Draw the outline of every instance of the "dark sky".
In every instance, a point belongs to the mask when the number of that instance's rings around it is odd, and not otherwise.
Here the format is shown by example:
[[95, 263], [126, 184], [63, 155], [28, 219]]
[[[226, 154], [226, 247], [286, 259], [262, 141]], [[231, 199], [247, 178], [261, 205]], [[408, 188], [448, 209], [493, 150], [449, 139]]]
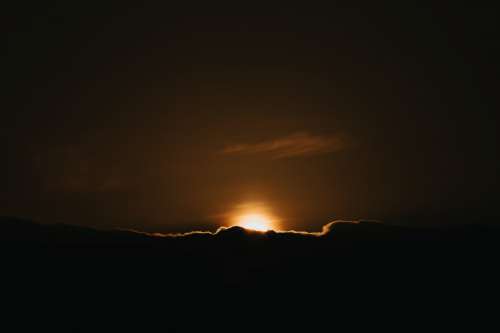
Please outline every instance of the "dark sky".
[[350, 2], [338, 1], [323, 8], [287, 7], [221, 6], [191, 7], [168, 4], [164, 7], [120, 6], [112, 7], [70, 4], [6, 9], [2, 15], [3, 44], [2, 63], [1, 141], [2, 158], [1, 171], [0, 214], [29, 217], [42, 221], [73, 223], [105, 227], [130, 227], [147, 230], [188, 230], [192, 228], [211, 228], [224, 223], [224, 216], [241, 205], [253, 203], [270, 208], [286, 228], [313, 230], [334, 219], [380, 219], [411, 223], [470, 217], [483, 218], [498, 216], [495, 197], [499, 183], [497, 172], [498, 118], [494, 100], [498, 90], [495, 48], [497, 21], [494, 8], [478, 5], [393, 4], [389, 6], [358, 7]]

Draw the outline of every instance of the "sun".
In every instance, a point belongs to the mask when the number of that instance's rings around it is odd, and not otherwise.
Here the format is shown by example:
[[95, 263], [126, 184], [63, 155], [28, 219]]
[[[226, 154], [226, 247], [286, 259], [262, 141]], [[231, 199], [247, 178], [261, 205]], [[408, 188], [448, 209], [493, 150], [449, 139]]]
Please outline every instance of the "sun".
[[272, 229], [272, 220], [268, 217], [261, 214], [253, 213], [251, 214], [247, 214], [243, 215], [238, 218], [238, 225], [246, 229], [264, 232]]
[[261, 202], [245, 202], [237, 205], [231, 210], [224, 214], [227, 225], [241, 227], [245, 229], [260, 232], [265, 232], [273, 230], [275, 231], [279, 229], [281, 225], [281, 220], [276, 216], [271, 208], [268, 204]]

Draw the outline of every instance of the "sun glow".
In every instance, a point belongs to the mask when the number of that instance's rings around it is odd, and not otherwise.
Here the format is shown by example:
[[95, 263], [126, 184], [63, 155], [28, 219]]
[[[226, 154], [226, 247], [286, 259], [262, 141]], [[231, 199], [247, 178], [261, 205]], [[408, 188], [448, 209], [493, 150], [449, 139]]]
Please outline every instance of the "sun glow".
[[230, 227], [235, 226], [241, 227], [246, 229], [260, 232], [264, 232], [272, 230], [279, 230], [281, 226], [281, 221], [273, 212], [270, 206], [261, 202], [245, 202], [234, 206], [234, 208], [223, 215], [226, 221], [226, 225]]
[[247, 214], [239, 217], [238, 220], [238, 225], [246, 229], [264, 232], [272, 229], [272, 220], [265, 215], [257, 214]]

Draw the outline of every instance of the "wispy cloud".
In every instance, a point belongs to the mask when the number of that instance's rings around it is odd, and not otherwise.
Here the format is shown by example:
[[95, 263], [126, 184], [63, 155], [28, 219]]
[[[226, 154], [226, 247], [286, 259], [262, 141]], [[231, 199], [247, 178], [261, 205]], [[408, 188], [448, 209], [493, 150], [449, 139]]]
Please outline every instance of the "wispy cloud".
[[269, 154], [273, 159], [289, 158], [303, 156], [326, 154], [335, 152], [344, 149], [346, 146], [345, 138], [339, 135], [322, 136], [320, 135], [313, 135], [306, 132], [299, 132], [288, 136], [277, 138], [273, 140], [254, 143], [239, 143], [226, 146], [222, 151], [223, 154]]

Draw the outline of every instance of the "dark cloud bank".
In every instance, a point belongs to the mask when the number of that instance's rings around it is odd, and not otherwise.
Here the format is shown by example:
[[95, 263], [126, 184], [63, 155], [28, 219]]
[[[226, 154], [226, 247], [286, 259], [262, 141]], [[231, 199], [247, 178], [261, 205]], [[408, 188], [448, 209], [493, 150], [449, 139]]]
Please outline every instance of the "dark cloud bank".
[[[307, 322], [307, 331], [323, 331], [320, 327], [333, 325], [331, 320], [317, 320], [335, 313], [335, 326], [346, 312], [357, 317], [377, 313], [379, 320], [391, 322], [396, 314], [381, 314], [395, 307], [404, 312], [433, 308], [441, 317], [444, 310], [452, 311], [457, 296], [462, 300], [480, 295], [490, 295], [497, 284], [496, 266], [500, 235], [498, 228], [473, 225], [448, 228], [412, 228], [367, 221], [329, 223], [319, 232], [251, 232], [238, 227], [221, 228], [216, 232], [195, 232], [173, 235], [158, 235], [126, 230], [100, 230], [70, 225], [43, 225], [21, 219], [1, 218], [0, 245], [4, 283], [17, 299], [38, 300], [42, 307], [55, 303], [72, 315], [68, 328], [101, 327], [101, 318], [109, 324], [110, 331], [130, 327], [133, 317], [145, 310], [147, 320], [140, 320], [137, 327], [141, 332], [160, 327], [165, 331], [199, 331], [227, 329], [234, 330], [242, 325], [257, 325], [260, 331], [268, 331], [262, 320], [278, 319], [280, 327], [295, 328], [300, 317]], [[307, 312], [312, 309], [322, 308], [324, 312]], [[200, 320], [204, 314], [211, 319]], [[291, 313], [297, 311], [297, 320]], [[420, 314], [419, 321], [427, 319]], [[59, 317], [53, 322], [61, 323]], [[129, 319], [126, 311], [132, 312]]]
[[14, 246], [27, 244], [49, 248], [63, 247], [67, 246], [74, 247], [91, 248], [97, 245], [102, 246], [148, 247], [165, 246], [176, 243], [201, 241], [216, 242], [232, 241], [253, 242], [267, 242], [292, 241], [341, 243], [346, 242], [399, 242], [403, 241], [438, 242], [486, 241], [499, 235], [500, 229], [493, 226], [462, 225], [453, 227], [443, 228], [434, 227], [428, 228], [391, 225], [376, 220], [336, 221], [325, 224], [321, 231], [315, 232], [289, 230], [260, 232], [246, 229], [237, 226], [229, 227], [221, 227], [215, 231], [195, 231], [184, 233], [153, 233], [143, 232], [131, 229], [97, 229], [81, 226], [62, 224], [39, 224], [30, 220], [8, 217], [0, 217], [1, 225], [3, 230], [0, 239], [4, 245]]
[[[452, 263], [469, 259], [476, 262], [495, 254], [499, 247], [500, 229], [493, 226], [465, 225], [443, 228], [421, 228], [391, 225], [376, 221], [336, 221], [326, 224], [320, 232], [291, 231], [276, 231], [260, 232], [247, 230], [240, 227], [221, 227], [216, 232], [197, 231], [181, 234], [159, 234], [119, 229], [102, 230], [65, 224], [42, 225], [31, 221], [13, 218], [2, 218], [0, 240], [2, 246], [6, 253], [22, 254], [26, 252], [38, 254], [49, 254], [61, 257], [69, 256], [126, 259], [139, 257], [145, 261], [161, 258], [161, 262], [166, 265], [186, 265], [195, 270], [202, 269], [208, 274], [222, 274], [220, 282], [226, 282], [230, 285], [246, 285], [249, 279], [258, 285], [260, 275], [274, 277], [280, 270], [298, 269], [299, 273], [336, 270], [342, 262], [362, 262], [369, 266], [376, 262], [381, 265], [388, 263], [411, 267], [426, 262]], [[233, 280], [231, 272], [242, 275]]]

